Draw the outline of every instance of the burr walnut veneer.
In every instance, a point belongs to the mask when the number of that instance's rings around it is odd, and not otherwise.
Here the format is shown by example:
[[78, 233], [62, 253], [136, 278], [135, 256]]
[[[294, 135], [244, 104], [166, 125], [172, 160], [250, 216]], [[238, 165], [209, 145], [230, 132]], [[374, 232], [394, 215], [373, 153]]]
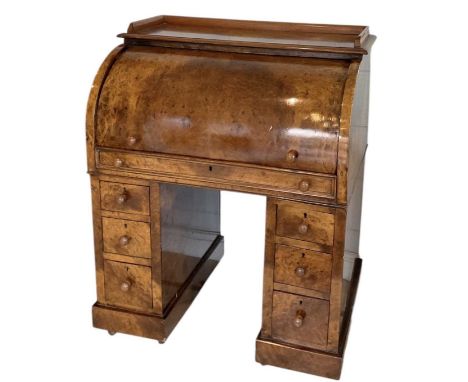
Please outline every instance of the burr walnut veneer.
[[366, 148], [370, 66], [369, 54], [374, 38], [365, 27], [242, 21], [160, 16], [130, 24], [123, 43], [110, 53], [97, 73], [89, 98], [87, 113], [87, 131], [88, 169], [91, 176], [97, 287], [97, 301], [93, 307], [94, 327], [165, 341], [223, 255], [223, 238], [220, 234], [220, 190], [232, 190], [265, 195], [267, 204], [262, 326], [256, 342], [256, 358], [258, 362], [339, 379], [361, 264], [358, 254], [364, 161]]

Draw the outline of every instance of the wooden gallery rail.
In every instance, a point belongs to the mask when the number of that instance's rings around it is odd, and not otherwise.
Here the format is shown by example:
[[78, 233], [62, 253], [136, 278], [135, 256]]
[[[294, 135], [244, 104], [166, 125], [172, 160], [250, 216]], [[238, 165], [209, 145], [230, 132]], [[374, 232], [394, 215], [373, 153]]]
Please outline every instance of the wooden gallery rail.
[[165, 341], [223, 255], [223, 238], [220, 234], [220, 190], [232, 190], [265, 195], [267, 202], [262, 326], [256, 342], [256, 358], [258, 362], [338, 379], [360, 272], [359, 243], [363, 174], [367, 137], [370, 64], [369, 53], [375, 37], [370, 35], [367, 27], [263, 22], [160, 16], [130, 24], [123, 43], [110, 53], [98, 71], [89, 97], [86, 135], [92, 194], [97, 288], [97, 301], [93, 307], [94, 327]]

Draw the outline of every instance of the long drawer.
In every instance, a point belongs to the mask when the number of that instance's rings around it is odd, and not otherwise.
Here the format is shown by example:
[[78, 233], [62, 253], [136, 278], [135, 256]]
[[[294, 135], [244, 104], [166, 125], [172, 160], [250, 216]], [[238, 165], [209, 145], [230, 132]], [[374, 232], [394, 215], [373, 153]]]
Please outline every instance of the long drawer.
[[210, 161], [186, 158], [177, 158], [158, 155], [141, 154], [100, 149], [98, 153], [98, 168], [133, 170], [144, 172], [154, 172], [168, 176], [201, 179], [231, 184], [263, 188], [268, 190], [292, 193], [299, 195], [323, 197], [329, 199], [335, 199], [335, 177], [323, 174], [300, 172], [292, 172], [288, 170], [274, 169], [268, 167], [237, 165], [220, 162], [214, 163]]

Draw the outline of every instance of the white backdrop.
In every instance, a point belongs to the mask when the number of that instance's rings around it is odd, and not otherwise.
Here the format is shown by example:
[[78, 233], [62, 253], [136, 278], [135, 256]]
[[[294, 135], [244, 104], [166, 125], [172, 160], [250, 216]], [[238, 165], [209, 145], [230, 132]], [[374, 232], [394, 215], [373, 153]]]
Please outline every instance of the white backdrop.
[[364, 197], [361, 254], [364, 264], [341, 381], [418, 381], [425, 380], [466, 381], [467, 333], [467, 185], [467, 88], [466, 16], [461, 1], [430, 2], [325, 1], [166, 1], [2, 1], [0, 5], [0, 137], [0, 270], [0, 381], [46, 380], [51, 381], [151, 381], [194, 379], [208, 381], [230, 380], [312, 381], [320, 378], [255, 363], [254, 342], [260, 328], [265, 198], [228, 192], [222, 195], [222, 231], [226, 238], [225, 257], [165, 345], [146, 339], [119, 334], [113, 337], [92, 327], [90, 307], [95, 300], [94, 273], [89, 179], [86, 173], [84, 120], [87, 97], [96, 70], [109, 51], [120, 42], [115, 35], [126, 30], [128, 22], [160, 14], [267, 20], [370, 25], [371, 32], [378, 36], [373, 52], [371, 84], [370, 131]]

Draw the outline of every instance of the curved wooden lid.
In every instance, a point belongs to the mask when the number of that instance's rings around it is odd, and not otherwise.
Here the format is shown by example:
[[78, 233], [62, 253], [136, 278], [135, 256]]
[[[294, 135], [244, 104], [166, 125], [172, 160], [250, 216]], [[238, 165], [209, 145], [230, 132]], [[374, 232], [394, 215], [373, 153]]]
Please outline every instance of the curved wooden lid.
[[336, 174], [338, 142], [343, 91], [348, 74], [350, 61], [294, 57], [285, 57], [138, 46], [125, 48], [110, 69], [100, 92], [95, 117], [97, 146], [214, 159], [331, 174]]

